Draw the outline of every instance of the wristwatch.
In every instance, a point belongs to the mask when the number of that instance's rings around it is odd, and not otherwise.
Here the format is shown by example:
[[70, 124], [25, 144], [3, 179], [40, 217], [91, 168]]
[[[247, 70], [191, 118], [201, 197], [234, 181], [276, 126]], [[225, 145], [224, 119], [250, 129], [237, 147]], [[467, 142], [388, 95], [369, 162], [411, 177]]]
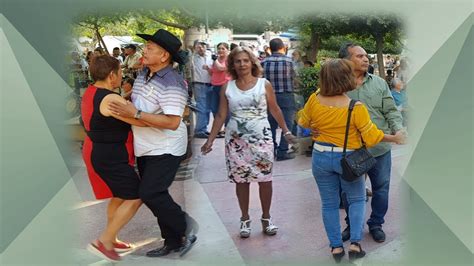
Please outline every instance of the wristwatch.
[[138, 120], [139, 119], [141, 118], [141, 113], [142, 111], [141, 110], [137, 110], [136, 115], [135, 113], [134, 118]]
[[291, 135], [292, 134], [291, 131], [287, 131], [287, 132], [282, 135], [284, 136]]

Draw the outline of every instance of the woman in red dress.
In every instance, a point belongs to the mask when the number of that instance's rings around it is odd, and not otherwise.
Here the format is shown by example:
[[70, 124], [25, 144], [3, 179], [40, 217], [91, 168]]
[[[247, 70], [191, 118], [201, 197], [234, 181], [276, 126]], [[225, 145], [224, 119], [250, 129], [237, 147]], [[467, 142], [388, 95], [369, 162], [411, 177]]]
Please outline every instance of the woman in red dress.
[[120, 64], [118, 60], [108, 55], [93, 57], [89, 70], [95, 83], [89, 86], [83, 95], [81, 108], [83, 124], [87, 134], [83, 148], [83, 158], [86, 165], [89, 178], [93, 191], [97, 199], [111, 198], [107, 210], [108, 223], [105, 229], [98, 238], [87, 247], [89, 251], [107, 260], [115, 262], [121, 259], [117, 252], [124, 252], [133, 249], [132, 245], [118, 240], [117, 235], [120, 229], [131, 220], [142, 203], [138, 194], [138, 190], [140, 179], [134, 169], [133, 138], [130, 124], [145, 126], [137, 120], [118, 117], [112, 114], [108, 109], [108, 105], [112, 100], [127, 103], [122, 97], [112, 90], [120, 86], [122, 78]]

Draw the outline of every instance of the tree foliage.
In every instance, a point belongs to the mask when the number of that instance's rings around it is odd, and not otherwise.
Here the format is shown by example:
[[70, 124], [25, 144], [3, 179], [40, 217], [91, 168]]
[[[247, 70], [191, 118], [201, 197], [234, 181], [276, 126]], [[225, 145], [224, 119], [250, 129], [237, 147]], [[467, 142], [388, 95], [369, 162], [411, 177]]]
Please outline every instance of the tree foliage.
[[[377, 53], [377, 57], [380, 62], [383, 53], [392, 53], [397, 54], [401, 52], [403, 48], [403, 26], [400, 18], [391, 14], [362, 14], [322, 13], [304, 17], [298, 21], [302, 42], [302, 47], [307, 51], [308, 59], [315, 62], [319, 50], [322, 49], [337, 51], [342, 43], [350, 41], [358, 44], [365, 48], [368, 53]], [[383, 67], [383, 63], [378, 65]]]

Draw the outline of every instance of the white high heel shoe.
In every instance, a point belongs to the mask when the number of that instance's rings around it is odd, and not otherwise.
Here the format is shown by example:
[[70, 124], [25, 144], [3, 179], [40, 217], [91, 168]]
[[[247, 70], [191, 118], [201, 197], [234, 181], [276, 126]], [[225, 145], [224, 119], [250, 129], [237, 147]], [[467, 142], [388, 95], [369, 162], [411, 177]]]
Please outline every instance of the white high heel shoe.
[[250, 219], [243, 221], [241, 219], [240, 224], [240, 237], [243, 238], [248, 238], [250, 236], [251, 230], [250, 226], [251, 220]]
[[272, 223], [271, 217], [267, 219], [261, 218], [262, 225], [262, 229], [265, 234], [268, 235], [272, 236], [276, 234], [278, 230], [278, 227]]

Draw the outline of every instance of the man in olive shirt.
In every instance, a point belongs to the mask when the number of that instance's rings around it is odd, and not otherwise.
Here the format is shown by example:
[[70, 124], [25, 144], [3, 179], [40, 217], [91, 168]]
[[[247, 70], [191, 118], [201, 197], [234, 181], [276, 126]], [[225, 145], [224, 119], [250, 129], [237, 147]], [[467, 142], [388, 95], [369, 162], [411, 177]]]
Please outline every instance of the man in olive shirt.
[[[393, 134], [398, 131], [403, 130], [401, 113], [397, 109], [387, 83], [380, 77], [368, 73], [369, 61], [366, 51], [362, 47], [348, 43], [341, 46], [339, 53], [339, 58], [347, 59], [353, 62], [353, 70], [357, 83], [357, 88], [347, 93], [350, 98], [363, 102], [366, 106], [368, 110], [372, 121], [376, 124], [378, 128], [388, 134]], [[376, 159], [377, 163], [368, 173], [372, 187], [372, 191], [373, 195], [371, 204], [372, 212], [368, 221], [369, 231], [375, 241], [380, 243], [385, 241], [385, 234], [381, 227], [384, 222], [384, 217], [388, 208], [388, 203], [391, 169], [391, 143], [382, 142], [369, 150]], [[343, 241], [350, 239], [350, 225], [348, 217], [346, 217], [347, 228], [343, 231], [342, 236]]]

